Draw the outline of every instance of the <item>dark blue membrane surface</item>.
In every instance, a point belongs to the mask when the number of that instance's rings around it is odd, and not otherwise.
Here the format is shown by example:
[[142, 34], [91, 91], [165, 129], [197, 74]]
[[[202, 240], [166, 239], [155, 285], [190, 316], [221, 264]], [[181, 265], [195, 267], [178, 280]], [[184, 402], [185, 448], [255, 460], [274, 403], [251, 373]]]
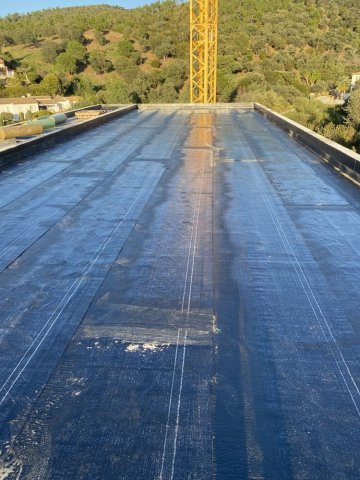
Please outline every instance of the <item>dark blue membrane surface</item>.
[[73, 139], [3, 171], [0, 176], [0, 382], [1, 457], [0, 478], [13, 479], [356, 479], [359, 471], [359, 326], [360, 222], [358, 189], [322, 164], [319, 159], [253, 111], [177, 109], [136, 112]]

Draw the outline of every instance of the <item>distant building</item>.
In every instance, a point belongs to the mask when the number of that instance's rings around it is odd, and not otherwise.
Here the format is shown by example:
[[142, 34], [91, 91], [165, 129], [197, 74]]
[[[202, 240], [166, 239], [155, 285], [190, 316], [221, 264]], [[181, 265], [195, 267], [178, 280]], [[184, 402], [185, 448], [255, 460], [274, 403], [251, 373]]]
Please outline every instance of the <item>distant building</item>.
[[352, 76], [350, 90], [351, 92], [355, 87], [356, 83], [360, 80], [360, 72], [356, 72], [352, 74]]
[[0, 57], [0, 80], [5, 80], [14, 76], [15, 71], [7, 67], [5, 60]]
[[26, 114], [29, 111], [33, 113], [39, 111], [39, 102], [31, 97], [22, 97], [18, 98], [0, 98], [0, 113], [5, 113], [18, 114], [22, 113]]
[[33, 96], [39, 103], [39, 110], [49, 110], [55, 113], [71, 109], [73, 106], [73, 104], [78, 102], [78, 97], [73, 97], [51, 96]]
[[14, 115], [22, 113], [25, 114], [30, 111], [32, 113], [42, 110], [48, 110], [55, 113], [70, 109], [79, 101], [78, 97], [69, 97], [69, 98], [58, 96], [33, 96], [35, 97], [27, 96], [29, 97], [11, 98], [0, 98], [0, 113], [11, 113]]

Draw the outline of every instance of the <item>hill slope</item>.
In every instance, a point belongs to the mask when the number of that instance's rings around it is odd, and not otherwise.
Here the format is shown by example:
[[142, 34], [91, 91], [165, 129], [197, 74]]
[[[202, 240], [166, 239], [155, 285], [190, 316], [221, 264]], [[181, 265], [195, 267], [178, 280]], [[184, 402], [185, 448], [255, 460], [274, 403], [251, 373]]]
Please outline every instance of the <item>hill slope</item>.
[[[86, 103], [97, 101], [112, 102], [171, 102], [188, 101], [188, 43], [189, 39], [188, 4], [167, 0], [131, 10], [104, 5], [44, 10], [25, 15], [12, 14], [0, 20], [0, 43], [2, 55], [18, 72], [0, 91], [0, 96], [9, 96], [27, 93], [57, 93], [82, 95]], [[264, 0], [219, 0], [219, 22], [218, 97], [220, 101], [240, 101], [257, 100], [280, 111], [290, 111], [289, 115], [312, 128], [321, 130], [330, 122], [342, 122], [343, 118], [333, 110], [327, 114], [329, 108], [311, 100], [311, 95], [328, 94], [330, 90], [345, 91], [348, 87], [350, 74], [360, 69], [360, 3], [352, 0]]]

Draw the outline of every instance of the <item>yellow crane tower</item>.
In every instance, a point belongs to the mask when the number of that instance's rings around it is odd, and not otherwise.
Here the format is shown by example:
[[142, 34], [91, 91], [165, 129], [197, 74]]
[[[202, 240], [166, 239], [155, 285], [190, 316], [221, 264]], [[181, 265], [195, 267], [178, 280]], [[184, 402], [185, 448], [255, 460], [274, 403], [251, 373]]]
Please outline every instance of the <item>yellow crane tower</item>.
[[218, 6], [218, 0], [190, 0], [190, 63], [191, 103], [216, 103], [217, 55]]

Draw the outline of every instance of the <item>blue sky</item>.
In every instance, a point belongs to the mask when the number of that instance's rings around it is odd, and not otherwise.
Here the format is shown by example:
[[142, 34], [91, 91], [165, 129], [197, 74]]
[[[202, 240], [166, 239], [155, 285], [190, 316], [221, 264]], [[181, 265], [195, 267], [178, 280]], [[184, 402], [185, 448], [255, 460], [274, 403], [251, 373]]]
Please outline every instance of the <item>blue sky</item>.
[[6, 1], [0, 0], [0, 16], [4, 16], [10, 13], [16, 13], [14, 12], [22, 13], [49, 8], [75, 6], [81, 6], [93, 4], [107, 4], [119, 6], [126, 8], [130, 8], [148, 3], [153, 3], [149, 0], [84, 0], [36, 0], [29, 2], [29, 0], [18, 0]]

